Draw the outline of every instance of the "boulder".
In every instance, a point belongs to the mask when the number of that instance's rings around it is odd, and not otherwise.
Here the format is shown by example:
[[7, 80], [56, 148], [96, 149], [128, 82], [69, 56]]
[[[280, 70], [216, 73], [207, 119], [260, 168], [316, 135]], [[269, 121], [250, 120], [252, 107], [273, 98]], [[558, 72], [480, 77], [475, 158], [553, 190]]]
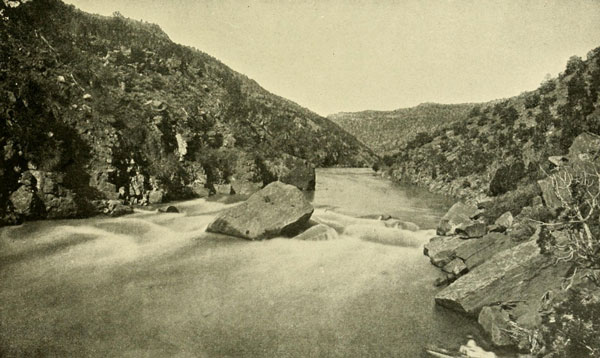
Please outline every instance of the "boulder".
[[265, 166], [270, 176], [281, 182], [295, 186], [301, 190], [306, 191], [310, 191], [314, 190], [316, 181], [315, 176], [315, 168], [311, 163], [303, 159], [287, 154], [282, 154], [281, 157], [276, 159], [265, 161]]
[[555, 167], [559, 167], [563, 165], [568, 162], [568, 158], [567, 158], [563, 156], [550, 156], [548, 159], [550, 163], [554, 165]]
[[232, 189], [235, 194], [244, 195], [251, 195], [258, 191], [262, 188], [263, 184], [261, 181], [257, 183], [243, 180], [234, 180], [231, 184]]
[[490, 337], [492, 344], [499, 347], [506, 346], [510, 346], [514, 344], [513, 340], [509, 333], [512, 329], [511, 324], [510, 326], [511, 321], [509, 313], [500, 306], [486, 306], [481, 311], [478, 317], [478, 322]]
[[338, 234], [336, 230], [326, 225], [322, 224], [318, 224], [311, 227], [305, 231], [298, 235], [293, 238], [299, 240], [312, 241], [321, 241], [337, 239], [338, 238]]
[[498, 253], [457, 280], [436, 295], [435, 302], [444, 307], [471, 315], [476, 317], [483, 307], [492, 305], [498, 302], [521, 301], [530, 302], [537, 301], [547, 291], [558, 287], [561, 283], [561, 277], [565, 276], [571, 265], [564, 262], [556, 263], [554, 259], [541, 254], [538, 246], [535, 240], [529, 240], [518, 245]]
[[562, 207], [563, 205], [558, 195], [562, 196], [566, 201], [570, 200], [571, 196], [569, 189], [556, 184], [556, 177], [552, 176], [542, 180], [538, 180], [538, 185], [542, 193], [542, 197], [546, 206], [553, 209]]
[[204, 183], [195, 182], [190, 185], [190, 187], [192, 191], [195, 196], [201, 198], [208, 197], [210, 194], [210, 189], [206, 188]]
[[569, 149], [568, 158], [571, 161], [583, 161], [592, 159], [597, 157], [600, 152], [600, 136], [588, 132], [584, 132], [575, 138], [572, 144]]
[[15, 213], [23, 216], [29, 218], [33, 218], [37, 217], [42, 213], [43, 209], [43, 205], [40, 199], [33, 189], [25, 185], [21, 185], [17, 190], [10, 194], [9, 199], [12, 204]]
[[471, 224], [472, 222], [471, 218], [476, 216], [480, 213], [478, 208], [474, 206], [468, 205], [462, 202], [456, 202], [442, 218], [437, 228], [437, 235], [444, 236], [448, 235], [452, 235], [455, 233], [455, 229], [461, 225], [467, 224]]
[[465, 243], [465, 241], [455, 236], [448, 237], [438, 236], [431, 239], [428, 243], [424, 245], [424, 254], [430, 258], [431, 263], [435, 266], [442, 268], [456, 257], [456, 249]]
[[151, 204], [158, 204], [163, 202], [165, 194], [163, 190], [161, 189], [156, 189], [158, 190], [153, 190], [149, 192], [148, 197], [148, 202]]
[[105, 200], [104, 203], [104, 207], [103, 212], [108, 215], [112, 217], [116, 217], [132, 213], [133, 211], [132, 206], [124, 205], [121, 200]]
[[179, 210], [174, 206], [168, 206], [164, 208], [159, 208], [158, 211], [164, 213], [179, 213]]
[[75, 199], [75, 194], [70, 191], [66, 191], [65, 196], [55, 196], [51, 194], [45, 194], [42, 199], [45, 206], [46, 218], [53, 219], [76, 218], [82, 216], [83, 213], [80, 208]]
[[490, 182], [489, 189], [491, 195], [494, 196], [500, 195], [505, 193], [516, 188], [518, 181], [526, 175], [525, 164], [521, 161], [517, 161], [517, 162], [507, 165], [501, 167], [496, 170]]
[[507, 229], [511, 227], [514, 219], [512, 213], [509, 211], [503, 214], [495, 220], [494, 224], [505, 229]]
[[488, 233], [502, 233], [506, 232], [506, 228], [502, 226], [495, 224], [491, 224], [493, 225], [488, 226]]
[[463, 244], [456, 248], [454, 252], [455, 257], [457, 257], [463, 260], [468, 270], [472, 270], [483, 263], [492, 258], [495, 254], [517, 245], [517, 242], [514, 241], [508, 236], [496, 233], [490, 233], [479, 240], [463, 240]]
[[213, 186], [215, 190], [216, 194], [218, 194], [229, 195], [234, 193], [232, 189], [232, 188], [231, 184], [214, 184]]
[[301, 231], [306, 225], [314, 210], [312, 206], [297, 187], [279, 182], [273, 182], [251, 196], [246, 201], [239, 205], [224, 211], [208, 226], [207, 231], [254, 240], [266, 239], [281, 235], [292, 236]]
[[461, 225], [454, 230], [461, 238], [469, 239], [470, 238], [479, 238], [484, 236], [487, 232], [487, 225], [484, 223], [476, 221], [470, 223]]
[[457, 277], [461, 275], [467, 271], [467, 267], [462, 259], [458, 258], [455, 258], [443, 267], [442, 270], [447, 273], [451, 274]]

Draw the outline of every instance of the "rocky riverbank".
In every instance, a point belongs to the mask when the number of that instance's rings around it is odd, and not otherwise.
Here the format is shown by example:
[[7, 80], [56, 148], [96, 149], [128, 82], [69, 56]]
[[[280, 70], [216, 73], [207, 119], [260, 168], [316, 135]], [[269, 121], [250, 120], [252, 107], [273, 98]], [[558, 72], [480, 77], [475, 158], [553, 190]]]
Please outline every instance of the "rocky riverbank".
[[[573, 233], [560, 217], [572, 202], [571, 196], [579, 195], [572, 179], [578, 176], [597, 174], [600, 137], [585, 132], [575, 139], [566, 156], [549, 158], [556, 165], [546, 178], [538, 181], [540, 195], [533, 198], [528, 206], [523, 207], [515, 218], [509, 210], [491, 222], [486, 215], [486, 208], [492, 204], [488, 201], [480, 202], [478, 206], [462, 202], [456, 203], [441, 220], [437, 230], [437, 236], [424, 246], [424, 254], [430, 258], [431, 263], [441, 269], [441, 276], [434, 284], [445, 287], [435, 297], [436, 304], [475, 318], [488, 334], [492, 343], [498, 347], [512, 347], [525, 352], [533, 352], [540, 355], [550, 354], [549, 348], [553, 342], [545, 342], [542, 335], [556, 307], [563, 303], [567, 294], [566, 288], [581, 287], [592, 287], [593, 292], [600, 293], [597, 286], [590, 286], [590, 279], [581, 270], [577, 273], [575, 260], [566, 256], [560, 258], [559, 248], [568, 246]], [[596, 178], [590, 181], [592, 193], [598, 184]]]

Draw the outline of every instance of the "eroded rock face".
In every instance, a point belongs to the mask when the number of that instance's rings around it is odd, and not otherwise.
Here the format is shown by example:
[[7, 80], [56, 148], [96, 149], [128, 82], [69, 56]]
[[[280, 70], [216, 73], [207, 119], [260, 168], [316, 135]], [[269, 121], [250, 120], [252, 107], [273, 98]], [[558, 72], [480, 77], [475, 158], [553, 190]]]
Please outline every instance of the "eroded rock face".
[[473, 223], [472, 218], [479, 214], [479, 210], [477, 207], [466, 204], [461, 202], [456, 202], [450, 209], [442, 218], [438, 226], [437, 230], [437, 234], [442, 236], [449, 235], [453, 235], [456, 228], [462, 225], [468, 225]]
[[556, 287], [562, 283], [560, 277], [564, 277], [571, 265], [563, 262], [556, 264], [554, 260], [541, 254], [538, 246], [535, 240], [530, 240], [498, 253], [457, 280], [436, 295], [435, 300], [439, 305], [474, 316], [478, 315], [483, 307], [492, 305], [498, 302], [523, 301], [528, 302], [538, 300], [545, 292]]
[[454, 261], [455, 268], [459, 264], [457, 259], [464, 263], [467, 270], [460, 270], [457, 276], [475, 268], [483, 263], [498, 253], [519, 244], [509, 236], [497, 233], [489, 233], [482, 238], [475, 240], [465, 240], [456, 236], [446, 237], [434, 237], [424, 247], [424, 254], [430, 257], [431, 263], [447, 272], [447, 268], [450, 263]]
[[273, 182], [254, 194], [246, 201], [239, 205], [222, 212], [208, 227], [206, 231], [255, 240], [266, 239], [281, 235], [290, 236], [297, 234], [305, 227], [314, 210], [312, 206], [300, 191], [294, 186], [278, 182]]
[[308, 241], [318, 241], [333, 240], [338, 238], [338, 233], [332, 228], [326, 225], [322, 224], [318, 224], [311, 227], [305, 231], [298, 235], [294, 237], [294, 239]]

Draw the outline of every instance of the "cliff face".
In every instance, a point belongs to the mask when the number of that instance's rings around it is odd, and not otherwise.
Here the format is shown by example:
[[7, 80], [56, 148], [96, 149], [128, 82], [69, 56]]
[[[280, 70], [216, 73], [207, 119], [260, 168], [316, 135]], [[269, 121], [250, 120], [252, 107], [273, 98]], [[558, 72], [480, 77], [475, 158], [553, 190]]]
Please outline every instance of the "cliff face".
[[[271, 166], [290, 162], [290, 157], [313, 166], [370, 166], [375, 158], [371, 151], [334, 123], [292, 102], [269, 93], [254, 82], [200, 51], [173, 43], [158, 26], [135, 21], [118, 16], [104, 17], [86, 14], [57, 0], [37, 0], [12, 8], [0, 3], [3, 18], [0, 22], [0, 146], [2, 153], [0, 160], [0, 216], [11, 222], [24, 215], [22, 209], [15, 215], [15, 205], [27, 207], [32, 216], [71, 217], [106, 209], [106, 200], [121, 200], [127, 203], [146, 203], [205, 194], [215, 186], [241, 180], [251, 183], [267, 183], [276, 177]], [[51, 209], [67, 201], [69, 209]], [[22, 194], [33, 193], [31, 201], [15, 192]], [[42, 211], [32, 209], [36, 205], [42, 207]]]
[[418, 133], [433, 131], [456, 121], [466, 118], [475, 104], [460, 104], [450, 105], [430, 103], [425, 103], [415, 107], [386, 111], [343, 112], [327, 116], [372, 149], [379, 155], [392, 154], [397, 151], [399, 147], [415, 138]]

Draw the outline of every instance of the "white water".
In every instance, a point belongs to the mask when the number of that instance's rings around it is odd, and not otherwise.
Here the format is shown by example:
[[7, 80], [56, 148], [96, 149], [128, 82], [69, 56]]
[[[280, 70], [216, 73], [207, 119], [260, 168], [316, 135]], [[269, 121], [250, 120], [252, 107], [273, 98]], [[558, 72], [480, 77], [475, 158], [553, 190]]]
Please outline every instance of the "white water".
[[[332, 169], [318, 171], [316, 192], [312, 198], [315, 207], [314, 220], [330, 224], [341, 233], [339, 240], [317, 242], [292, 240], [284, 238], [255, 242], [206, 233], [204, 229], [217, 213], [231, 205], [216, 201], [195, 200], [176, 204], [181, 214], [164, 214], [140, 210], [127, 217], [32, 223], [0, 230], [0, 356], [251, 357], [426, 357], [423, 348], [427, 343], [457, 349], [468, 335], [480, 335], [477, 327], [467, 319], [434, 306], [432, 283], [437, 273], [422, 254], [422, 246], [434, 233], [431, 228], [450, 203], [441, 198], [410, 188], [399, 187], [364, 170]], [[426, 230], [413, 231], [415, 225], [364, 219], [390, 213], [401, 221], [414, 222]]]

